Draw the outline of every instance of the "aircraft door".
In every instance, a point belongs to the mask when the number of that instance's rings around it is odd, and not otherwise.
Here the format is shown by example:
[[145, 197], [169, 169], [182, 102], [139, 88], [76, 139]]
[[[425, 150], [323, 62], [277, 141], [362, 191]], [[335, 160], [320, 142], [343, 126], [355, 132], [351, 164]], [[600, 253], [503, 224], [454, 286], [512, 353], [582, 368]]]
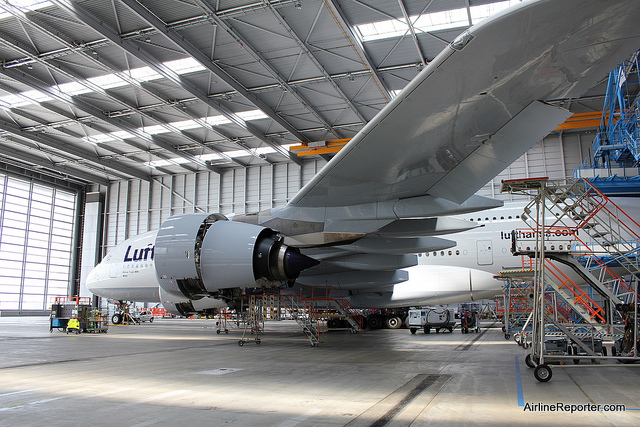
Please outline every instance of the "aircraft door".
[[115, 263], [111, 265], [110, 270], [110, 278], [118, 278], [119, 268], [123, 267], [124, 266], [117, 264], [119, 263]]
[[492, 240], [477, 240], [477, 261], [478, 265], [492, 265], [493, 263]]

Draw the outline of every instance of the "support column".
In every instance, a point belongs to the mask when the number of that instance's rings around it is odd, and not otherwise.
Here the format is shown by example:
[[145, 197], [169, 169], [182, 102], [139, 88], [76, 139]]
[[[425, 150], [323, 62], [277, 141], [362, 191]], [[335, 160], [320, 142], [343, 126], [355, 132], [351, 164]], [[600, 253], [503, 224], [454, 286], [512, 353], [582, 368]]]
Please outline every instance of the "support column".
[[79, 297], [91, 297], [93, 296], [86, 286], [86, 279], [89, 273], [100, 260], [100, 247], [101, 241], [102, 219], [104, 207], [102, 194], [98, 192], [86, 193], [85, 204], [85, 211], [83, 229], [81, 260], [81, 269]]

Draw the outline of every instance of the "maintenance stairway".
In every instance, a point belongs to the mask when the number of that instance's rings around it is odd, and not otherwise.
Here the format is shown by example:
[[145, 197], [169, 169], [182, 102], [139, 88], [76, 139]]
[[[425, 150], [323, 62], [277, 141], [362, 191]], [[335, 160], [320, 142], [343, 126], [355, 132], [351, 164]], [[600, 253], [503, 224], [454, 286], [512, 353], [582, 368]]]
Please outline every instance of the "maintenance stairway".
[[[558, 293], [584, 321], [603, 331], [606, 324], [612, 325], [618, 304], [632, 302], [640, 271], [638, 260], [640, 225], [586, 180], [580, 179], [558, 184], [544, 179], [541, 186], [541, 180], [508, 181], [507, 185], [514, 191], [518, 189], [544, 188], [544, 209], [539, 209], [535, 200], [525, 207], [522, 218], [531, 229], [515, 231], [513, 249], [515, 254], [544, 261], [544, 282]], [[575, 283], [565, 274], [558, 264], [567, 265], [590, 286], [586, 291]]]
[[289, 290], [280, 290], [272, 295], [280, 301], [291, 317], [300, 327], [312, 347], [318, 346], [324, 337], [326, 323], [338, 320], [342, 320], [346, 322], [353, 333], [364, 330], [364, 318], [358, 310], [354, 309], [348, 301], [342, 298], [336, 290], [329, 286], [322, 287], [299, 287], [299, 293], [293, 293]]
[[[515, 254], [529, 260], [529, 268], [533, 275], [532, 348], [527, 364], [535, 368], [536, 379], [547, 382], [552, 374], [544, 360], [559, 361], [572, 356], [575, 364], [582, 358], [606, 358], [606, 349], [602, 344], [603, 340], [613, 342], [612, 354], [620, 354], [625, 362], [639, 361], [637, 348], [638, 341], [638, 281], [640, 274], [638, 259], [640, 225], [588, 181], [583, 179], [556, 181], [543, 178], [503, 181], [503, 191], [535, 196], [533, 201], [525, 207], [522, 218], [530, 228], [514, 231], [512, 235], [512, 249]], [[561, 319], [550, 311], [549, 292], [561, 302], [566, 312]], [[549, 351], [549, 340], [555, 334], [559, 336], [557, 351]], [[579, 286], [570, 276], [579, 279]]]

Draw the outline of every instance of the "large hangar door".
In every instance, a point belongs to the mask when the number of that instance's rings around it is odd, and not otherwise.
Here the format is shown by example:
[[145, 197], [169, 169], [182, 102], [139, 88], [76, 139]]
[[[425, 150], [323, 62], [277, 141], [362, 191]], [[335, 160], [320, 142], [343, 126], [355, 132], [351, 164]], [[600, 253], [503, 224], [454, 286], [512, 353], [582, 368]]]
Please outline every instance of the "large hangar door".
[[477, 240], [477, 261], [478, 265], [492, 265], [493, 263], [492, 244], [491, 240]]

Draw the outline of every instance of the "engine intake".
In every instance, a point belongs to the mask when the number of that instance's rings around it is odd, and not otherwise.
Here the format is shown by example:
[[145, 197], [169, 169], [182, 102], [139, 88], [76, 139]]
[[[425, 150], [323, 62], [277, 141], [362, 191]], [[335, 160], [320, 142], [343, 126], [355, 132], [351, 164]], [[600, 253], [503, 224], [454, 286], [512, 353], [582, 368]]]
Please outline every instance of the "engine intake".
[[263, 286], [278, 286], [289, 280], [295, 279], [303, 269], [316, 265], [317, 261], [299, 253], [297, 249], [282, 244], [282, 237], [272, 229], [250, 224], [229, 221], [222, 214], [189, 214], [172, 217], [163, 223], [157, 235], [155, 247], [155, 261], [156, 273], [161, 286], [164, 290], [172, 294], [194, 299], [215, 293], [222, 289], [232, 288], [255, 287], [257, 281]]

